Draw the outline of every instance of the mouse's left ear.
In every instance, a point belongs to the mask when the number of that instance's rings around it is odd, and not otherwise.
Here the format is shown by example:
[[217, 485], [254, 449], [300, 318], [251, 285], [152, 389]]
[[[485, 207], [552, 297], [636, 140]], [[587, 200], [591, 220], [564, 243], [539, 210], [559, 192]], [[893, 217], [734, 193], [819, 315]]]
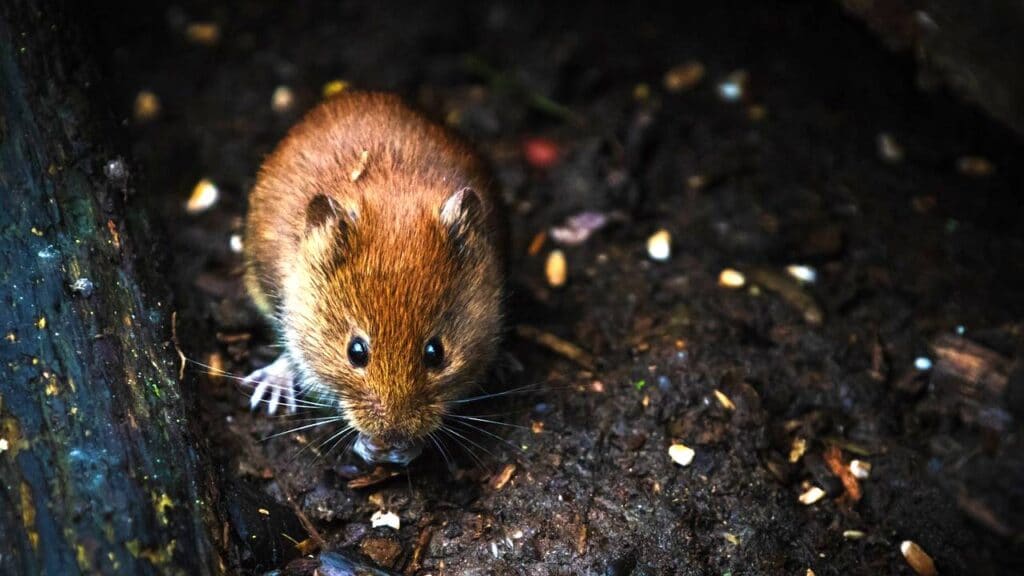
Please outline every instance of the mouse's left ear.
[[470, 187], [463, 187], [450, 195], [443, 204], [440, 211], [440, 220], [442, 224], [449, 232], [450, 238], [462, 241], [480, 222], [483, 216], [483, 203], [479, 193]]

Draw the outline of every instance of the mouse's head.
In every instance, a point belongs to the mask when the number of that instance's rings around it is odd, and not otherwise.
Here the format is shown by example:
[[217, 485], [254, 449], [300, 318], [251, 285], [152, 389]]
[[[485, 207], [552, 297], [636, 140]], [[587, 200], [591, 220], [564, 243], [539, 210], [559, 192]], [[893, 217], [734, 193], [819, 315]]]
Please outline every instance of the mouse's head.
[[[304, 382], [311, 383], [335, 401], [350, 424], [359, 432], [357, 451], [367, 460], [406, 463], [417, 455], [423, 440], [440, 427], [448, 406], [482, 376], [495, 357], [500, 338], [503, 272], [492, 229], [488, 227], [483, 199], [472, 187], [459, 187], [446, 191], [425, 192], [418, 201], [381, 204], [382, 200], [341, 200], [318, 194], [308, 204], [301, 247], [286, 281], [282, 314], [287, 349]], [[438, 198], [438, 202], [424, 202], [421, 198]]]

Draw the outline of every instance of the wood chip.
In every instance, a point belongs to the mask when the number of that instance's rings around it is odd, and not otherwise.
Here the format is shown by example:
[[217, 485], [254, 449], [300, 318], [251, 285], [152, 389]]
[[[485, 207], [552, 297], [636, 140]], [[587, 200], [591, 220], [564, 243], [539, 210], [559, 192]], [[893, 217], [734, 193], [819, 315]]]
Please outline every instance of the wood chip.
[[353, 478], [347, 482], [347, 487], [351, 489], [360, 489], [379, 484], [393, 477], [400, 475], [399, 471], [381, 466], [376, 466], [373, 471], [368, 474]]
[[829, 469], [835, 476], [839, 477], [843, 485], [846, 494], [851, 500], [855, 502], [860, 500], [862, 495], [857, 479], [852, 473], [847, 465], [843, 462], [841, 450], [838, 446], [832, 445], [824, 453], [823, 458]]
[[500, 490], [510, 481], [516, 470], [516, 464], [509, 463], [504, 466], [500, 472], [491, 478], [489, 484], [492, 489], [497, 491]]

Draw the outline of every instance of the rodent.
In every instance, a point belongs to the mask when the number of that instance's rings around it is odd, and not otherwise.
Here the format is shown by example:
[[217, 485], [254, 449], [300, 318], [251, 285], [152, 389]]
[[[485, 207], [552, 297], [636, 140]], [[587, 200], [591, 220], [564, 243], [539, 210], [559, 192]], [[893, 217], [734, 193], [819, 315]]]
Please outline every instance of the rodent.
[[246, 380], [256, 387], [250, 405], [267, 402], [271, 414], [281, 401], [294, 411], [296, 395], [313, 392], [337, 410], [359, 434], [355, 449], [365, 460], [407, 463], [418, 454], [425, 438], [439, 428], [450, 405], [487, 374], [497, 357], [502, 334], [505, 285], [505, 221], [485, 165], [462, 140], [405, 105], [397, 96], [377, 93], [346, 92], [322, 102], [293, 127], [262, 164], [250, 196], [245, 234], [246, 288], [256, 306], [278, 332], [283, 352], [273, 364], [252, 373]]

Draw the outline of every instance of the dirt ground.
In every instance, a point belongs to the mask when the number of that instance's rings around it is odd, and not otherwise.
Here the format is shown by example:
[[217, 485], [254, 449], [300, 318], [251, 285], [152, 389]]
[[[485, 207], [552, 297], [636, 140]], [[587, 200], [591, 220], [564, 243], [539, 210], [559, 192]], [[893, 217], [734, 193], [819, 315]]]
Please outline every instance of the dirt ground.
[[[513, 236], [511, 331], [507, 346], [526, 371], [486, 390], [527, 389], [474, 404], [473, 412], [502, 421], [449, 439], [444, 451], [429, 450], [408, 469], [369, 471], [320, 429], [265, 438], [301, 424], [300, 418], [250, 414], [238, 383], [190, 365], [202, 428], [230, 505], [233, 560], [244, 574], [284, 568], [299, 552], [333, 551], [398, 574], [912, 574], [900, 542], [916, 541], [943, 574], [1024, 574], [1024, 363], [1024, 241], [1020, 139], [945, 93], [918, 90], [910, 57], [889, 52], [831, 2], [684, 2], [673, 12], [625, 3], [576, 11], [545, 3], [415, 3], [391, 7], [253, 0], [228, 3], [133, 4], [97, 11], [116, 112], [124, 121], [145, 182], [134, 200], [162, 222], [171, 250], [154, 245], [153, 262], [167, 267], [182, 345], [189, 358], [241, 376], [275, 357], [274, 337], [247, 303], [240, 284], [240, 255], [232, 248], [260, 159], [334, 79], [356, 88], [390, 90], [467, 136], [492, 164], [509, 209]], [[603, 214], [609, 223], [581, 242], [566, 242], [565, 219], [586, 210]], [[213, 207], [192, 215], [184, 208], [195, 184], [207, 177], [221, 192]], [[565, 252], [569, 276], [563, 288], [549, 287], [544, 262], [555, 248]], [[663, 262], [648, 256], [647, 239], [662, 228], [671, 234], [671, 255]], [[157, 95], [161, 111], [148, 121], [132, 111], [142, 89]], [[673, 443], [693, 448], [693, 462], [683, 467], [669, 457]], [[730, 267], [746, 276], [743, 287], [722, 286], [719, 274]], [[370, 527], [377, 511], [395, 512], [401, 527]], [[857, 480], [848, 470], [853, 458], [871, 464], [869, 478]], [[339, 557], [327, 555], [320, 574], [346, 574]], [[786, 269], [806, 265], [817, 280], [800, 283]], [[283, 573], [309, 573], [316, 562], [297, 562]]]

